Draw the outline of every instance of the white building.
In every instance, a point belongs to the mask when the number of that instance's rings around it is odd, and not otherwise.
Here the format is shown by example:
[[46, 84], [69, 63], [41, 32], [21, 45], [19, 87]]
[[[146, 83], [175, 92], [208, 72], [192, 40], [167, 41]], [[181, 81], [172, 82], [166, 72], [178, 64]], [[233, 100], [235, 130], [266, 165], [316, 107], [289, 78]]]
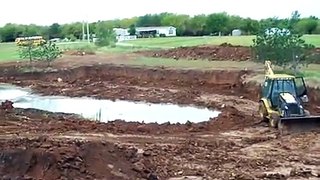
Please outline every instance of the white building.
[[118, 28], [113, 28], [114, 33], [115, 31], [117, 41], [119, 42], [127, 40], [134, 40], [138, 37], [135, 35], [130, 35], [129, 30], [130, 29]]
[[126, 36], [131, 34], [127, 31], [130, 29], [118, 28], [113, 28], [114, 33], [115, 31], [116, 36]]
[[234, 29], [232, 32], [232, 36], [241, 36], [242, 33], [240, 29]]
[[114, 33], [115, 32], [117, 40], [119, 41], [132, 40], [136, 39], [138, 37], [169, 37], [176, 36], [176, 28], [172, 26], [164, 26], [160, 27], [136, 27], [136, 35], [130, 35], [129, 30], [128, 28], [113, 28]]
[[176, 36], [176, 28], [172, 26], [161, 26], [159, 27], [136, 27], [136, 34], [139, 36], [150, 36], [150, 35], [159, 37], [169, 37]]

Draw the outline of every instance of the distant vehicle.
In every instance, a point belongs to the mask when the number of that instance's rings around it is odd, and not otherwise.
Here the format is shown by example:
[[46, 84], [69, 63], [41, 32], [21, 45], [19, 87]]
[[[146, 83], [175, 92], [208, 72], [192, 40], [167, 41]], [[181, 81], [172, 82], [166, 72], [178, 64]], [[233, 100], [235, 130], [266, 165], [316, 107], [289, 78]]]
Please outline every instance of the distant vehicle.
[[49, 40], [52, 42], [60, 42], [62, 40], [59, 38], [54, 38]]
[[25, 46], [29, 44], [30, 42], [34, 45], [37, 46], [45, 42], [46, 42], [43, 38], [42, 36], [32, 36], [30, 37], [19, 37], [15, 39], [15, 41], [16, 45], [21, 46]]

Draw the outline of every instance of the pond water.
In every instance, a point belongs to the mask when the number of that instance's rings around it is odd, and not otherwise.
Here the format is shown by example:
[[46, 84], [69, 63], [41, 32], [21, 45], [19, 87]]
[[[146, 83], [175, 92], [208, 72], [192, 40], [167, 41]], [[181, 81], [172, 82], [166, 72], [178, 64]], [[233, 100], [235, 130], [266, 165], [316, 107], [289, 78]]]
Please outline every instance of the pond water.
[[118, 119], [121, 119], [127, 121], [132, 121], [150, 123], [154, 122], [161, 123], [169, 122], [172, 123], [186, 123], [187, 121], [194, 122], [200, 122], [209, 120], [209, 118], [217, 117], [220, 112], [211, 110], [206, 108], [201, 108], [190, 106], [182, 106], [171, 104], [157, 104], [141, 102], [135, 102], [119, 100], [115, 101], [95, 99], [86, 97], [76, 98], [72, 97], [54, 96], [44, 96], [32, 93], [31, 89], [25, 88], [21, 88], [16, 86], [5, 84], [0, 84], [0, 101], [9, 100], [14, 102], [13, 106], [19, 108], [32, 108], [52, 112], [71, 113], [80, 115], [85, 118], [106, 122]]

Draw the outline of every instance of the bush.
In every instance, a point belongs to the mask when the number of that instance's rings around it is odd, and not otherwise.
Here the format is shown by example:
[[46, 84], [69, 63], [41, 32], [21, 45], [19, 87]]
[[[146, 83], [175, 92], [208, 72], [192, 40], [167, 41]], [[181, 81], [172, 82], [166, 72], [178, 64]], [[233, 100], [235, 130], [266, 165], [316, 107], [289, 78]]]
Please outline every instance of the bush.
[[99, 24], [96, 29], [96, 33], [97, 39], [95, 43], [97, 46], [101, 47], [105, 46], [109, 46], [116, 42], [116, 36], [113, 30], [114, 29], [107, 28], [101, 24]]
[[34, 60], [41, 61], [45, 61], [48, 63], [48, 67], [50, 65], [52, 61], [53, 61], [62, 55], [62, 51], [59, 48], [55, 43], [49, 41], [49, 42], [44, 43], [37, 46], [30, 42], [30, 43], [25, 46], [23, 46], [19, 48], [19, 52], [20, 58], [25, 59], [29, 59], [30, 63], [31, 62]]

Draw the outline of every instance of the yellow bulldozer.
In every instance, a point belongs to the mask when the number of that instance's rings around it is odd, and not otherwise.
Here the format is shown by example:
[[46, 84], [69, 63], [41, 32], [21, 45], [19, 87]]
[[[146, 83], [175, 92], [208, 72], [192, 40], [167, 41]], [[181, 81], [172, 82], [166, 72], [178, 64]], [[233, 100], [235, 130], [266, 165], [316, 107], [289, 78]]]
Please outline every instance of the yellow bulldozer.
[[259, 113], [263, 121], [268, 122], [270, 126], [274, 128], [278, 128], [282, 134], [286, 134], [294, 132], [303, 132], [307, 131], [320, 129], [320, 116], [311, 116], [309, 111], [304, 108], [305, 103], [309, 102], [307, 94], [307, 90], [304, 79], [303, 77], [298, 77], [287, 74], [275, 74], [271, 66], [271, 61], [265, 61], [265, 79], [262, 88], [261, 97], [259, 103]]

